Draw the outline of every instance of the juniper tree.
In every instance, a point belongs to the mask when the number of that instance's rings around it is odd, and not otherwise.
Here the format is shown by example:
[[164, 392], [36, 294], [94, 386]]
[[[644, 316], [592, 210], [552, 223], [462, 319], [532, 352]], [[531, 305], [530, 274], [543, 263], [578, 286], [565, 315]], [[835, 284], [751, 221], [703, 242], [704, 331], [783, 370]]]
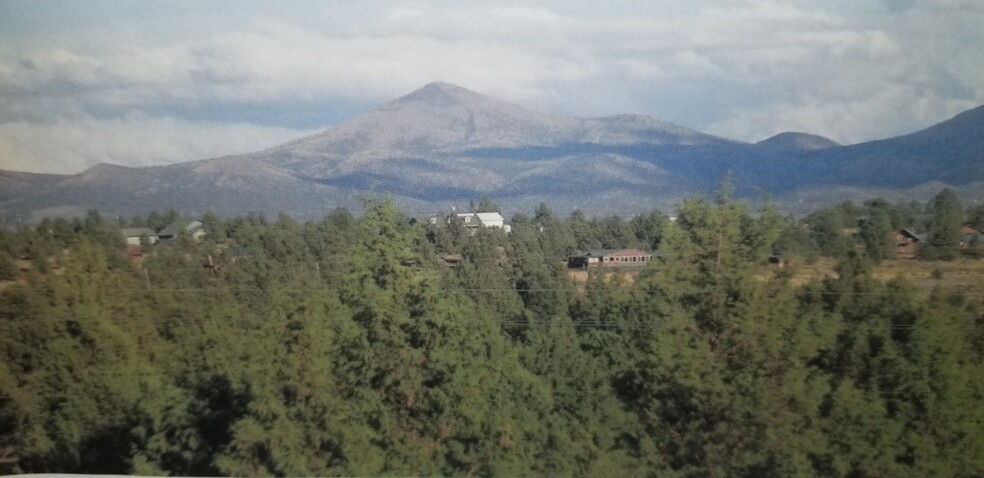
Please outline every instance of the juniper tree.
[[895, 253], [895, 242], [893, 236], [894, 230], [888, 213], [884, 208], [878, 207], [868, 207], [867, 217], [861, 226], [859, 234], [867, 255], [874, 263], [878, 263], [883, 260], [893, 258]]
[[931, 208], [932, 216], [927, 229], [928, 240], [926, 245], [920, 248], [920, 255], [926, 259], [954, 260], [958, 255], [961, 236], [961, 227], [963, 223], [963, 210], [954, 193], [949, 188], [945, 188], [933, 198]]

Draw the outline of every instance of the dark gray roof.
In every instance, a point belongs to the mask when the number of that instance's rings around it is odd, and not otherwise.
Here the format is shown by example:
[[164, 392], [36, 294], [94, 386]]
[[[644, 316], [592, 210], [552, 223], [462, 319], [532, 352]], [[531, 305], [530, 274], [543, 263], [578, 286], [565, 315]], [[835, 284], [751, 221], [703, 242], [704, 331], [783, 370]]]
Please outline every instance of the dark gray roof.
[[571, 257], [599, 257], [608, 255], [623, 249], [591, 249], [593, 250], [584, 251], [578, 250], [571, 254]]
[[122, 234], [126, 237], [140, 237], [144, 236], [153, 237], [158, 235], [156, 232], [149, 228], [143, 227], [145, 228], [122, 228], [121, 230]]
[[924, 242], [928, 239], [926, 234], [916, 234], [913, 229], [909, 228], [902, 228], [899, 232], [909, 236], [915, 239], [920, 242]]
[[197, 229], [202, 227], [200, 220], [183, 218], [172, 223], [160, 231], [160, 236], [164, 236], [168, 237], [175, 236], [183, 230], [190, 233]]
[[[621, 251], [632, 250], [638, 250], [633, 248], [618, 248], [614, 249], [593, 249], [586, 251], [576, 251], [569, 256], [571, 257], [599, 257], [608, 256]], [[662, 254], [655, 252], [651, 252], [643, 250], [639, 250], [641, 253], [648, 254], [662, 258]]]

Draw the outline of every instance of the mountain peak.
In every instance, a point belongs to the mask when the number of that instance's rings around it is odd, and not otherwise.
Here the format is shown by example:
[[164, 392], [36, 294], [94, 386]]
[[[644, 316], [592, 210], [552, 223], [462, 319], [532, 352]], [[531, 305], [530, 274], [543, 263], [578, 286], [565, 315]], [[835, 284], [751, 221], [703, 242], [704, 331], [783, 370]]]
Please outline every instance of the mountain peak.
[[820, 136], [811, 134], [796, 132], [783, 132], [757, 143], [757, 145], [778, 150], [789, 150], [812, 151], [830, 148], [840, 146], [840, 144], [827, 138]]
[[930, 134], [943, 137], [960, 136], [967, 135], [979, 137], [982, 130], [984, 132], [984, 106], [978, 106], [978, 107], [965, 111], [947, 120], [941, 122], [927, 129], [914, 133], [914, 135], [923, 135]]
[[420, 102], [445, 105], [452, 103], [461, 102], [483, 98], [484, 96], [471, 90], [450, 83], [437, 81], [430, 83], [394, 101], [397, 104], [411, 102]]
[[88, 172], [120, 171], [131, 170], [135, 168], [115, 164], [102, 162], [103, 163], [98, 163], [85, 170], [83, 173]]
[[429, 90], [452, 91], [470, 91], [465, 88], [448, 82], [440, 81], [436, 81], [427, 84], [420, 88], [420, 90]]
[[953, 117], [952, 120], [961, 121], [979, 121], [984, 119], [984, 105], [981, 105], [968, 110], [962, 112]]
[[374, 161], [387, 161], [394, 158], [429, 157], [435, 154], [460, 154], [471, 150], [546, 147], [569, 144], [592, 143], [612, 145], [645, 144], [696, 145], [720, 140], [698, 132], [642, 115], [621, 115], [605, 118], [583, 119], [540, 112], [446, 82], [433, 82], [389, 103], [325, 132], [295, 141], [275, 150], [283, 159], [277, 164], [286, 165], [302, 161], [311, 170], [305, 170], [305, 174], [324, 174], [342, 167], [361, 167]]
[[137, 171], [137, 168], [135, 168], [109, 163], [99, 163], [77, 174], [76, 176], [94, 178], [119, 178], [133, 173]]

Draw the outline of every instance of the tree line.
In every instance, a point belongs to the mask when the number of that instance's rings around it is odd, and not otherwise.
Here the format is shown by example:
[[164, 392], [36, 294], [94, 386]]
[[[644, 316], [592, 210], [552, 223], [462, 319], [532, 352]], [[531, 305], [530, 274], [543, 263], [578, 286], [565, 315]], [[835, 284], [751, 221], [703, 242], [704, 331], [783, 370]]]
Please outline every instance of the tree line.
[[[369, 200], [361, 218], [339, 209], [316, 221], [301, 223], [287, 216], [206, 217], [204, 244], [180, 236], [171, 245], [151, 247], [138, 263], [125, 258], [117, 224], [93, 214], [75, 221], [51, 220], [35, 228], [0, 231], [3, 255], [31, 258], [35, 265], [0, 290], [0, 472], [69, 472], [167, 475], [796, 476], [980, 476], [984, 467], [984, 303], [981, 296], [943, 291], [918, 296], [903, 279], [884, 283], [871, 279], [867, 232], [840, 233], [841, 249], [815, 237], [839, 209], [818, 213], [804, 222], [781, 216], [768, 206], [757, 212], [723, 194], [714, 199], [692, 198], [679, 203], [674, 221], [658, 211], [626, 221], [616, 218], [556, 217], [546, 205], [511, 219], [512, 233], [479, 228], [474, 234], [454, 224], [413, 224], [388, 200]], [[662, 258], [633, 275], [590, 271], [586, 283], [573, 281], [562, 261], [574, 248], [627, 247], [659, 248]], [[786, 270], [760, 271], [772, 253], [808, 253], [810, 245], [839, 257], [838, 277], [794, 287]], [[461, 254], [458, 267], [447, 267], [440, 255]], [[882, 204], [863, 205], [870, 223]]]
[[960, 248], [963, 237], [962, 226], [967, 225], [978, 231], [984, 230], [984, 205], [979, 204], [965, 210], [951, 189], [943, 189], [931, 200], [924, 204], [914, 201], [893, 204], [880, 198], [867, 201], [861, 205], [848, 201], [813, 213], [802, 220], [800, 230], [789, 229], [777, 248], [808, 259], [824, 256], [842, 259], [851, 253], [860, 253], [874, 264], [896, 257], [897, 240], [894, 236], [896, 232], [905, 229], [924, 235], [926, 240], [919, 244], [917, 257], [922, 260], [953, 260], [962, 256], [977, 258], [984, 256], [984, 247], [978, 247], [980, 237], [972, 237], [970, 247]]

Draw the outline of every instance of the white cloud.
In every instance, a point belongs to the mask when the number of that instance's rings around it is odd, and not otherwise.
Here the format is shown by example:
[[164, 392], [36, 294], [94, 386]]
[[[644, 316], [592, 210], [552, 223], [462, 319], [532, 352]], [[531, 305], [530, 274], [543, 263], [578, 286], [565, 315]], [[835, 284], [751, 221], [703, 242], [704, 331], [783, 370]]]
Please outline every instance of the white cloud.
[[204, 122], [185, 122], [170, 118], [151, 118], [132, 117], [116, 120], [99, 120], [90, 118], [41, 124], [22, 122], [0, 123], [0, 168], [32, 172], [75, 173], [100, 163], [108, 163], [133, 166], [153, 166], [255, 151], [312, 133], [311, 131], [264, 127], [247, 124]]
[[801, 21], [836, 23], [840, 21], [839, 17], [820, 9], [810, 9], [800, 8], [790, 2], [785, 2], [761, 0], [751, 0], [753, 1], [728, 3], [723, 6], [711, 5], [701, 9], [701, 15], [723, 17], [730, 21], [774, 21], [778, 22]]
[[815, 97], [807, 97], [790, 101], [737, 110], [729, 119], [710, 125], [707, 129], [709, 133], [740, 138], [753, 142], [765, 139], [781, 132], [790, 131], [806, 132], [827, 137], [844, 144], [852, 144], [866, 140], [883, 138], [883, 131], [889, 130], [896, 134], [913, 132], [950, 118], [961, 112], [979, 105], [971, 101], [947, 99], [928, 91], [915, 91], [903, 86], [890, 86], [882, 89], [880, 93], [850, 101], [830, 101]]
[[329, 36], [284, 25], [268, 24], [254, 31], [223, 33], [198, 41], [165, 47], [142, 49], [129, 48], [94, 58], [57, 50], [36, 52], [24, 58], [9, 58], [0, 65], [0, 89], [12, 102], [11, 109], [34, 109], [38, 96], [58, 97], [83, 108], [88, 107], [129, 109], [163, 101], [191, 103], [216, 100], [234, 102], [285, 102], [357, 95], [381, 99], [408, 92], [428, 82], [443, 79], [495, 94], [507, 94], [526, 90], [544, 82], [577, 79], [595, 73], [593, 65], [559, 57], [553, 57], [475, 40], [445, 41], [418, 35], [374, 36]]
[[512, 6], [492, 6], [490, 9], [492, 13], [506, 21], [530, 22], [538, 25], [559, 23], [564, 21], [564, 18], [556, 13], [546, 8], [540, 7]]
[[984, 43], [984, 33], [977, 27], [984, 19], [984, 9], [950, 5], [939, 2], [920, 3], [896, 16], [851, 18], [830, 28], [798, 32], [788, 30], [779, 37], [788, 54], [785, 61], [770, 60], [768, 52], [758, 67], [769, 69], [770, 74], [756, 74], [753, 69], [740, 75], [776, 92], [770, 99], [738, 105], [724, 116], [707, 124], [706, 129], [710, 132], [752, 142], [786, 130], [804, 131], [824, 135], [841, 142], [852, 143], [910, 132], [949, 118], [962, 111], [984, 103], [984, 64], [975, 53]]
[[[711, 2], [634, 2], [612, 6], [586, 2], [377, 2], [309, 5], [250, 4], [220, 19], [221, 10], [206, 8], [196, 12], [165, 9], [162, 17], [113, 18], [49, 37], [42, 31], [6, 44], [19, 46], [0, 53], [0, 119], [8, 129], [14, 124], [85, 126], [98, 123], [92, 117], [119, 117], [164, 109], [182, 125], [181, 112], [206, 107], [344, 103], [361, 102], [366, 109], [406, 93], [430, 81], [442, 80], [553, 112], [589, 116], [630, 111], [686, 120], [684, 125], [738, 139], [756, 140], [771, 132], [800, 129], [847, 142], [889, 136], [984, 102], [984, 63], [977, 53], [984, 44], [984, 3], [971, 0], [919, 2], [889, 12], [881, 1], [838, 2], [760, 0]], [[161, 144], [156, 158], [201, 158], [199, 146]], [[231, 118], [197, 125], [216, 129], [212, 135], [233, 134], [249, 126]], [[130, 124], [131, 135], [139, 125], [155, 126], [149, 119]], [[112, 22], [126, 26], [114, 37]]]

